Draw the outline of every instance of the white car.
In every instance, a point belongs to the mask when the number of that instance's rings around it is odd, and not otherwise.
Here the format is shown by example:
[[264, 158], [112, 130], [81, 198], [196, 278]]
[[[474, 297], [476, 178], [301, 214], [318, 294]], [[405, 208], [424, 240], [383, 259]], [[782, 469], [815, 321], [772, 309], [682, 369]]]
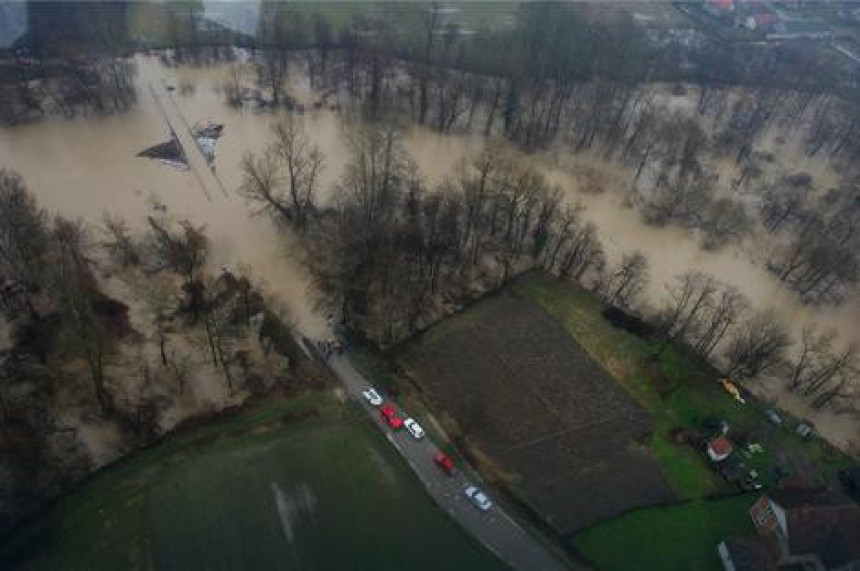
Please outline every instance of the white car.
[[469, 485], [464, 491], [464, 493], [469, 500], [481, 511], [487, 511], [493, 506], [492, 502], [483, 491], [473, 485]]
[[425, 434], [423, 428], [412, 418], [408, 418], [404, 421], [404, 425], [411, 435], [416, 439], [421, 439]]
[[380, 406], [384, 400], [374, 388], [370, 387], [365, 390], [361, 392], [366, 401], [373, 406]]

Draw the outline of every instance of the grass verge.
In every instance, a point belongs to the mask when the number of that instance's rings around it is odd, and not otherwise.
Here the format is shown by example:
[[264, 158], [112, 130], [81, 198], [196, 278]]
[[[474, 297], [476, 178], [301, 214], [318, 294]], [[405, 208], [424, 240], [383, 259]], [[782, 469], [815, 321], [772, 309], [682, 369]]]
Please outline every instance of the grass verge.
[[755, 495], [746, 494], [717, 500], [698, 500], [671, 506], [638, 510], [578, 533], [573, 540], [575, 547], [599, 569], [607, 571], [637, 569], [659, 569], [665, 571], [719, 571], [722, 567], [716, 552], [717, 543], [728, 537], [755, 533], [747, 510], [754, 501]]

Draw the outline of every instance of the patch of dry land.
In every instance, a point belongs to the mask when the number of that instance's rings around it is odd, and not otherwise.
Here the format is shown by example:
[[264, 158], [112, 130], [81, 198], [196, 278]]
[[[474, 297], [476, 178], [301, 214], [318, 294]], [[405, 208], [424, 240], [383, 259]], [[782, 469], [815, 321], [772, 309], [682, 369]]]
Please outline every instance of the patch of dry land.
[[500, 482], [562, 535], [637, 508], [673, 501], [674, 495], [645, 442], [653, 427], [647, 412], [535, 302], [508, 291], [482, 301], [468, 311], [438, 324], [406, 348], [401, 362], [408, 375], [422, 390], [433, 407], [452, 420], [447, 429], [466, 438], [468, 452], [496, 470]]

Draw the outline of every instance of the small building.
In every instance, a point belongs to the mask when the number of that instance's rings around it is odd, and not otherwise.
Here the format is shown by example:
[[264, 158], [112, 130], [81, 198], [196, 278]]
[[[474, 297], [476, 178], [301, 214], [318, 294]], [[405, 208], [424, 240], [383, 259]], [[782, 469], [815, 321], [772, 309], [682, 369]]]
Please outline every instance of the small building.
[[757, 30], [764, 31], [770, 29], [773, 24], [777, 21], [777, 16], [772, 12], [763, 11], [747, 15], [743, 21], [743, 25], [750, 30]]
[[832, 39], [834, 35], [832, 30], [823, 23], [809, 20], [778, 20], [773, 25], [771, 31], [766, 35], [766, 39], [775, 40], [806, 39], [814, 39], [819, 40]]
[[739, 571], [769, 569], [799, 569], [815, 571], [852, 571], [860, 568], [860, 507], [845, 496], [824, 488], [784, 488], [766, 493], [750, 508], [750, 515], [760, 536], [725, 540], [716, 549], [726, 571]]
[[732, 451], [732, 446], [729, 440], [725, 436], [720, 436], [709, 441], [706, 448], [706, 452], [711, 461], [716, 462], [720, 462], [729, 457]]
[[732, 13], [735, 9], [733, 0], [705, 0], [704, 4], [702, 5], [705, 10], [715, 15], [722, 15]]

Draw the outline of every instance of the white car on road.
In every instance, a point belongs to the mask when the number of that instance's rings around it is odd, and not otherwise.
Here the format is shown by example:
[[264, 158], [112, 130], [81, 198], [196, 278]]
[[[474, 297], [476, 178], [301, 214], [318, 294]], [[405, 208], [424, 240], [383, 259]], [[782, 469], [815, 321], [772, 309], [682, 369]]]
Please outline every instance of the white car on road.
[[481, 511], [487, 511], [493, 506], [492, 502], [483, 491], [473, 485], [470, 485], [465, 488], [464, 493], [469, 500]]
[[373, 387], [370, 387], [365, 390], [361, 392], [366, 401], [373, 406], [379, 406], [382, 404], [383, 400], [381, 396]]
[[404, 425], [409, 432], [415, 439], [422, 439], [425, 433], [423, 429], [414, 419], [410, 417], [404, 421]]

